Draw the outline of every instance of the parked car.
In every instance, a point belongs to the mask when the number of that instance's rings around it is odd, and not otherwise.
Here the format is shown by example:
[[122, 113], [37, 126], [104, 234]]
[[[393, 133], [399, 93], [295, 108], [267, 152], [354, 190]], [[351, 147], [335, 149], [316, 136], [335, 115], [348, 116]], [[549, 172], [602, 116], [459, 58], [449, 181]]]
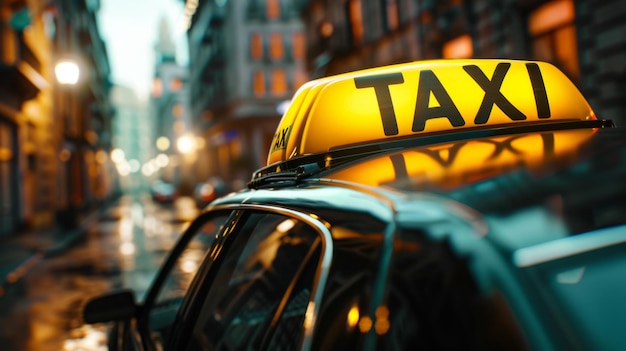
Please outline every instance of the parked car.
[[228, 185], [221, 178], [217, 177], [212, 177], [207, 180], [199, 183], [195, 186], [194, 190], [193, 195], [194, 200], [198, 208], [203, 208], [209, 204], [212, 201], [219, 197], [226, 195], [230, 191]]
[[175, 201], [178, 196], [178, 192], [175, 186], [171, 183], [160, 180], [156, 180], [151, 187], [151, 195], [153, 200], [159, 203], [167, 204]]
[[[95, 299], [87, 304], [84, 315], [86, 322], [115, 322], [109, 346], [111, 350], [435, 350], [625, 350], [624, 327], [626, 318], [626, 130], [598, 117], [574, 85], [555, 67], [544, 62], [476, 59], [423, 61], [361, 71], [310, 81], [299, 90], [281, 121], [268, 156], [268, 165], [252, 174], [248, 189], [214, 200], [184, 232], [144, 299], [136, 303], [133, 292], [125, 291]], [[166, 282], [177, 277], [177, 269], [191, 247], [203, 247], [205, 255], [190, 284], [179, 290]]]

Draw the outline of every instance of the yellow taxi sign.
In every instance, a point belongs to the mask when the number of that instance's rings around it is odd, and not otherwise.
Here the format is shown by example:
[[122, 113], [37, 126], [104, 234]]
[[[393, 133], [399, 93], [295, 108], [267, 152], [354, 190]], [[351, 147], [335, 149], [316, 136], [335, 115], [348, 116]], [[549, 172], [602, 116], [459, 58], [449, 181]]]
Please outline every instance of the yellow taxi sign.
[[309, 82], [296, 93], [292, 104], [281, 120], [268, 156], [268, 164], [303, 155], [322, 152], [347, 146], [448, 131], [499, 126], [523, 122], [534, 122], [562, 120], [591, 120], [596, 118], [589, 104], [570, 80], [558, 69], [549, 63], [532, 61], [486, 59], [465, 60], [430, 60], [376, 68], [323, 78]]

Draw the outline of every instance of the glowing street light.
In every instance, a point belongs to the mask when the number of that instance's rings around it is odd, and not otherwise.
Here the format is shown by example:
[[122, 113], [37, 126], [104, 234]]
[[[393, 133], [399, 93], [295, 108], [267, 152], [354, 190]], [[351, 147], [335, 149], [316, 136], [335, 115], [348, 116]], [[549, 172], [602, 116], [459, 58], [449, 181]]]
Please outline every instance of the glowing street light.
[[166, 167], [169, 163], [169, 158], [166, 154], [160, 153], [162, 154], [158, 154], [156, 158], [156, 163], [158, 167]]
[[180, 152], [184, 154], [190, 153], [194, 148], [194, 140], [192, 137], [188, 136], [181, 136], [177, 141], [177, 147]]
[[55, 67], [55, 74], [57, 79], [60, 84], [65, 85], [74, 85], [78, 82], [80, 74], [80, 70], [78, 65], [74, 62], [70, 61], [62, 61], [57, 63]]
[[170, 144], [170, 142], [168, 138], [164, 136], [160, 136], [156, 141], [156, 145], [158, 149], [158, 150], [163, 151], [167, 150], [169, 148]]
[[125, 159], [125, 154], [123, 150], [118, 148], [116, 148], [111, 151], [111, 158], [113, 162], [117, 164], [122, 163]]

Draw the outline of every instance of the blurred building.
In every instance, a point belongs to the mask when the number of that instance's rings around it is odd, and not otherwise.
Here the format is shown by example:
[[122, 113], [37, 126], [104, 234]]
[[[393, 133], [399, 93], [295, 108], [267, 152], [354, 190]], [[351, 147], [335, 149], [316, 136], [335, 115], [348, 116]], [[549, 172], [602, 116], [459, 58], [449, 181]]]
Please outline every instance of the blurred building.
[[112, 157], [120, 177], [119, 182], [122, 192], [127, 193], [140, 192], [147, 188], [141, 170], [141, 165], [147, 163], [152, 156], [153, 150], [152, 144], [153, 136], [152, 123], [149, 116], [146, 102], [139, 99], [135, 92], [132, 88], [120, 85], [114, 85], [109, 96], [116, 112], [112, 127], [114, 151], [112, 151]]
[[202, 145], [197, 143], [196, 134], [193, 130], [190, 109], [188, 68], [176, 62], [176, 48], [171, 36], [170, 29], [167, 22], [163, 19], [160, 23], [158, 40], [155, 46], [155, 70], [151, 96], [151, 110], [155, 128], [154, 132], [155, 144], [157, 152], [167, 155], [169, 160], [167, 166], [161, 168], [157, 177], [176, 186], [182, 194], [190, 194], [195, 183], [195, 173], [193, 169], [193, 164], [196, 160], [197, 154]]
[[307, 67], [313, 78], [359, 69], [389, 64], [436, 58], [495, 58], [536, 59], [551, 62], [563, 70], [581, 89], [600, 118], [611, 119], [621, 125], [626, 124], [626, 38], [623, 34], [626, 30], [626, 2], [618, 0], [595, 1], [589, 0], [442, 0], [299, 0], [307, 35]]
[[305, 34], [296, 2], [277, 0], [214, 0], [200, 1], [188, 0], [186, 13], [190, 14], [188, 34], [190, 57], [191, 111], [197, 129], [206, 141], [205, 151], [199, 155], [196, 172], [200, 177], [219, 176], [228, 181], [239, 180], [248, 181], [252, 171], [264, 165], [283, 107], [301, 84], [308, 80], [304, 64], [305, 54]]
[[55, 85], [55, 126], [52, 130], [61, 132], [58, 146], [60, 163], [57, 174], [59, 194], [57, 208], [61, 222], [68, 225], [73, 225], [77, 214], [81, 211], [98, 206], [111, 194], [111, 181], [106, 178], [111, 175], [111, 164], [109, 156], [112, 146], [111, 122], [114, 112], [109, 99], [109, 92], [111, 87], [110, 76], [111, 71], [105, 45], [99, 32], [97, 15], [100, 5], [99, 0], [54, 0], [53, 17], [54, 36], [51, 38], [53, 55], [56, 61], [68, 59], [76, 61], [80, 65], [81, 75], [76, 85]]
[[[110, 163], [107, 156], [111, 146], [110, 122], [113, 112], [108, 97], [110, 68], [105, 47], [98, 31], [96, 16], [99, 6], [98, 0], [0, 0], [0, 112], [0, 236], [10, 234], [24, 227], [42, 227], [54, 225], [56, 219], [67, 225], [73, 225], [76, 214], [105, 200], [112, 190]], [[65, 58], [80, 66], [80, 78], [74, 86], [60, 84], [55, 78], [54, 65]]]

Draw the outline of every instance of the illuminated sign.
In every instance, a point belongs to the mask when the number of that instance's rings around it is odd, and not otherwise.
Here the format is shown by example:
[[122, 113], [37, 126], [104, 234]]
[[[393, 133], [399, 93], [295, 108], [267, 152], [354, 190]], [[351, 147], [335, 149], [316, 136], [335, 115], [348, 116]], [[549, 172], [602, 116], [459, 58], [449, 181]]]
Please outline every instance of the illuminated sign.
[[523, 122], [536, 122], [562, 120], [585, 120], [596, 119], [591, 107], [571, 81], [553, 65], [544, 62], [485, 59], [467, 60], [434, 60], [382, 67], [323, 78], [309, 82], [298, 91], [280, 123], [268, 156], [268, 164], [307, 154], [323, 152], [337, 148], [398, 138], [415, 137], [425, 134], [474, 128], [489, 128]]

